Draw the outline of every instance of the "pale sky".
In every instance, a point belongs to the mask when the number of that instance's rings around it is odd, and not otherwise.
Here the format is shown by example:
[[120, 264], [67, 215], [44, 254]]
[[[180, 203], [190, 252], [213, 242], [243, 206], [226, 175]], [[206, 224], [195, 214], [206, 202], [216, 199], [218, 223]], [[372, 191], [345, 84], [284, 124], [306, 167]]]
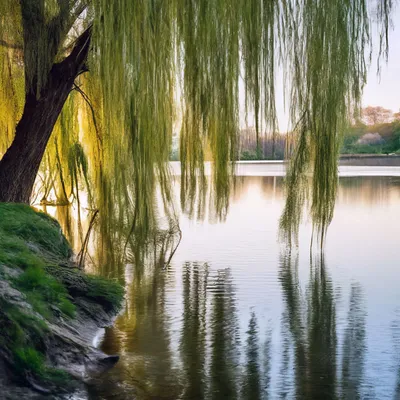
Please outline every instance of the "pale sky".
[[[364, 90], [363, 101], [363, 107], [370, 106], [380, 106], [390, 109], [395, 112], [400, 111], [400, 7], [399, 5], [392, 15], [393, 27], [390, 31], [389, 42], [389, 59], [387, 63], [381, 59], [381, 73], [379, 78], [377, 74], [377, 66], [376, 51], [374, 51], [374, 56], [369, 71], [367, 84]], [[276, 84], [276, 101], [280, 132], [286, 132], [288, 129], [288, 117], [284, 105], [282, 85], [282, 80], [278, 73]], [[249, 126], [254, 126], [254, 114], [250, 112], [248, 116], [248, 125], [244, 118], [244, 92], [243, 81], [240, 84], [240, 98], [241, 110], [240, 120], [242, 127]], [[373, 32], [374, 42], [374, 49], [379, 49], [379, 38], [376, 32]]]
[[377, 76], [377, 67], [376, 60], [373, 61], [369, 72], [367, 85], [364, 91], [363, 101], [363, 105], [382, 106], [390, 109], [396, 112], [400, 110], [400, 7], [397, 7], [393, 15], [393, 21], [394, 29], [390, 31], [389, 54], [389, 59], [387, 65], [384, 61], [381, 66], [381, 73], [380, 80]]

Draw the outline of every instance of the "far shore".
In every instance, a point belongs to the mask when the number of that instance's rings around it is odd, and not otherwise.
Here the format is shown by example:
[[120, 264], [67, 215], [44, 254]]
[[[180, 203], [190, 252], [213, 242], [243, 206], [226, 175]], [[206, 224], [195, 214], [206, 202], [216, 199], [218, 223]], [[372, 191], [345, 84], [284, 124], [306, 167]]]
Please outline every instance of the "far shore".
[[[339, 176], [400, 176], [400, 155], [364, 154], [349, 154], [340, 156], [339, 169]], [[236, 162], [236, 176], [285, 176], [286, 172], [287, 160], [253, 160], [251, 161], [240, 161]], [[176, 176], [181, 174], [180, 161], [171, 161], [172, 173]], [[205, 162], [205, 172], [207, 176], [211, 173], [211, 162]]]
[[[339, 165], [350, 166], [400, 166], [400, 154], [342, 154], [339, 161]], [[236, 162], [236, 164], [243, 165], [249, 164], [266, 165], [271, 165], [275, 164], [279, 165], [288, 163], [288, 160], [281, 160], [241, 160]], [[170, 161], [171, 165], [178, 165], [180, 161]]]
[[[400, 154], [344, 154], [340, 156], [339, 165], [350, 166], [400, 166]], [[248, 161], [242, 160], [244, 161], [238, 161], [237, 164], [283, 164], [289, 162], [286, 160], [254, 160]]]
[[385, 155], [387, 154], [348, 154], [340, 156], [340, 165], [353, 166], [400, 166], [400, 154], [391, 154]]

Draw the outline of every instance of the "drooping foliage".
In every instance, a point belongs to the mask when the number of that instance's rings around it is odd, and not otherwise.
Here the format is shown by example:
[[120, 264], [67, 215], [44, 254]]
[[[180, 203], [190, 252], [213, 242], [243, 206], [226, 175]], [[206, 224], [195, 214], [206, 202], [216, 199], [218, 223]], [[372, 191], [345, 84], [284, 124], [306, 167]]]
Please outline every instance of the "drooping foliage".
[[[295, 236], [304, 206], [309, 204], [312, 219], [321, 237], [332, 218], [337, 184], [337, 159], [341, 135], [347, 123], [359, 107], [372, 42], [370, 22], [376, 20], [381, 29], [380, 54], [387, 55], [388, 31], [394, 0], [136, 0], [20, 0], [2, 0], [0, 7], [0, 153], [4, 153], [11, 141], [16, 124], [23, 111], [24, 92], [34, 91], [39, 99], [50, 68], [70, 54], [76, 39], [89, 29], [91, 48], [87, 63], [88, 72], [78, 76], [48, 144], [37, 187], [44, 202], [52, 195], [64, 203], [75, 199], [99, 210], [104, 230], [111, 232], [110, 223], [123, 227], [125, 237], [143, 238], [158, 225], [157, 199], [162, 198], [167, 221], [174, 219], [174, 213], [168, 163], [173, 132], [180, 131], [181, 199], [184, 210], [200, 212], [206, 191], [204, 161], [212, 160], [211, 191], [216, 208], [222, 213], [226, 209], [234, 162], [238, 156], [238, 139], [240, 118], [239, 91], [243, 80], [246, 113], [254, 114], [256, 138], [265, 128], [273, 134], [277, 128], [275, 101], [277, 72], [283, 69], [294, 137], [294, 152], [287, 178], [288, 200], [280, 223], [287, 239]], [[80, 193], [85, 187], [86, 199]]]
[[294, 84], [292, 94], [292, 121], [297, 124], [298, 143], [288, 178], [288, 201], [281, 222], [284, 231], [291, 236], [298, 226], [298, 217], [293, 218], [301, 208], [307, 196], [307, 186], [305, 176], [306, 170], [312, 170], [311, 195], [311, 216], [317, 228], [321, 230], [322, 238], [325, 230], [332, 218], [337, 186], [337, 164], [340, 138], [353, 112], [357, 111], [361, 100], [362, 88], [366, 79], [366, 68], [365, 55], [369, 32], [367, 12], [367, 4], [363, 1], [339, 1], [328, 2], [313, 2], [313, 8], [302, 7], [298, 10], [302, 24], [299, 32], [295, 25], [291, 30], [293, 34], [289, 43], [297, 48], [290, 53], [293, 57], [291, 61], [295, 68], [291, 71]]

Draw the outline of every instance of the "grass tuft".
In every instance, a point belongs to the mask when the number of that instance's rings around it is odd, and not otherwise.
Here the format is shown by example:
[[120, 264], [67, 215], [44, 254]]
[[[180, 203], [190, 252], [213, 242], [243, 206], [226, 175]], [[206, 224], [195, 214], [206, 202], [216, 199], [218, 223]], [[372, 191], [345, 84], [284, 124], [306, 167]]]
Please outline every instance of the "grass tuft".
[[16, 287], [27, 295], [28, 299], [35, 309], [38, 312], [47, 318], [51, 318], [52, 313], [49, 308], [51, 306], [55, 306], [61, 311], [69, 317], [73, 317], [75, 312], [75, 307], [71, 301], [67, 298], [68, 293], [64, 286], [54, 278], [46, 273], [43, 269], [37, 266], [33, 267], [31, 266], [24, 271], [14, 282]]
[[87, 296], [93, 298], [104, 306], [109, 309], [115, 310], [119, 310], [124, 296], [124, 290], [122, 286], [118, 283], [114, 281], [109, 280], [99, 276], [87, 275], [88, 285], [88, 289]]
[[56, 260], [60, 260], [64, 261], [70, 257], [72, 253], [69, 245], [66, 239], [61, 232], [61, 229], [57, 221], [43, 213], [37, 212], [32, 208], [26, 205], [9, 203], [0, 203], [0, 262], [12, 266], [16, 266], [24, 268], [34, 265], [43, 266], [43, 261]]

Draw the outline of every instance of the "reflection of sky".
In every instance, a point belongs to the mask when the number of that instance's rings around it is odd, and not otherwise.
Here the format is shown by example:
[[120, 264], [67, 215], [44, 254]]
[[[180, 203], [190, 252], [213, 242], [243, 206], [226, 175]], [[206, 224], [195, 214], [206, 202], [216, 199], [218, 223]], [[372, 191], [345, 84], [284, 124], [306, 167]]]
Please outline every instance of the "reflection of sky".
[[334, 283], [353, 281], [359, 282], [363, 289], [367, 303], [367, 346], [368, 350], [367, 365], [367, 380], [380, 389], [382, 394], [377, 398], [386, 398], [382, 395], [389, 389], [393, 387], [393, 377], [389, 370], [395, 359], [392, 326], [400, 305], [398, 293], [400, 281], [398, 242], [400, 235], [400, 186], [394, 188], [389, 186], [386, 190], [386, 196], [376, 196], [376, 202], [371, 203], [366, 199], [353, 202], [349, 199], [345, 202], [339, 201], [335, 212], [335, 216], [329, 231], [329, 235], [326, 252], [326, 256]]
[[[367, 310], [367, 346], [365, 382], [371, 382], [379, 399], [392, 398], [397, 364], [394, 355], [393, 331], [392, 327], [397, 318], [400, 301], [398, 297], [399, 280], [398, 241], [400, 234], [400, 186], [398, 178], [347, 178], [341, 185], [334, 219], [329, 230], [326, 246], [325, 259], [328, 277], [332, 278], [334, 290], [337, 297], [337, 324], [339, 357], [337, 365], [341, 365], [341, 348], [349, 305], [349, 296], [351, 283], [360, 283], [367, 304], [360, 304]], [[252, 310], [256, 313], [262, 340], [268, 328], [272, 328], [272, 386], [276, 388], [282, 356], [281, 337], [282, 292], [279, 280], [279, 257], [281, 248], [277, 241], [278, 219], [284, 203], [284, 199], [279, 180], [255, 178], [244, 178], [242, 185], [238, 185], [239, 191], [232, 199], [229, 213], [224, 224], [213, 224], [190, 221], [183, 217], [180, 222], [184, 237], [173, 261], [174, 268], [178, 270], [184, 261], [201, 261], [208, 262], [212, 271], [230, 267], [236, 292], [238, 315], [243, 344]], [[309, 248], [311, 233], [310, 224], [304, 224], [300, 231], [299, 272], [300, 285], [305, 291], [309, 278]], [[170, 312], [178, 319], [182, 312], [178, 295]], [[175, 273], [178, 280], [175, 290], [180, 290], [180, 273]]]

